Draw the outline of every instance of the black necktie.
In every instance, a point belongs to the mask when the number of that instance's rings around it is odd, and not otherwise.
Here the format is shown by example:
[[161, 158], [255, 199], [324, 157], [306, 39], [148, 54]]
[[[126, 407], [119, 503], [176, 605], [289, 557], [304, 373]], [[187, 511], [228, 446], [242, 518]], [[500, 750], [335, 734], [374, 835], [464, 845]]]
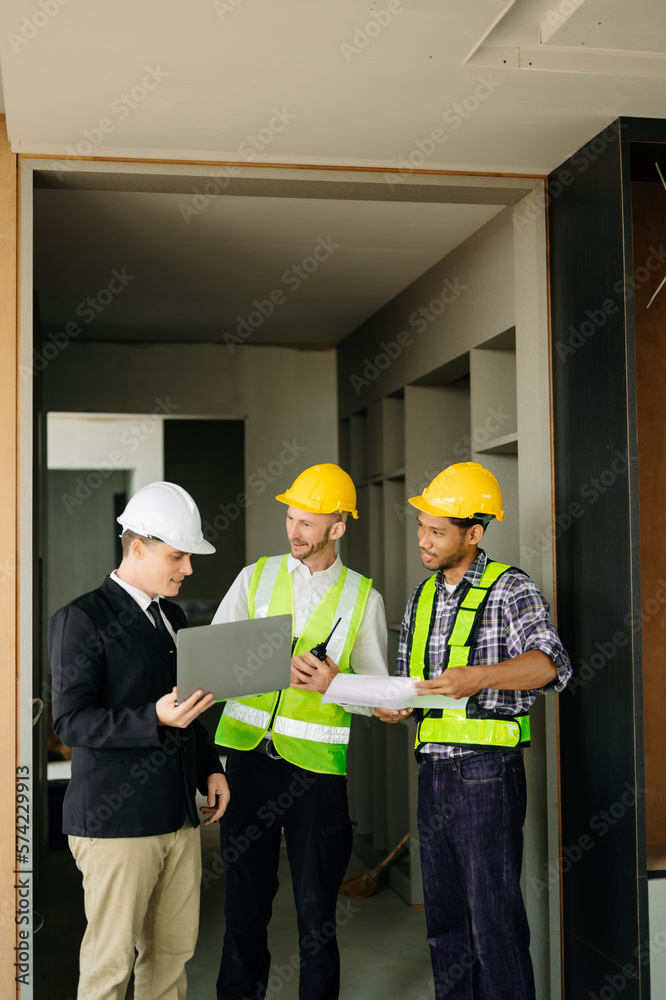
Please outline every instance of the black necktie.
[[175, 653], [175, 644], [174, 640], [166, 626], [159, 608], [159, 603], [156, 601], [152, 601], [148, 608], [149, 613], [155, 622], [157, 632], [168, 645], [169, 653]]

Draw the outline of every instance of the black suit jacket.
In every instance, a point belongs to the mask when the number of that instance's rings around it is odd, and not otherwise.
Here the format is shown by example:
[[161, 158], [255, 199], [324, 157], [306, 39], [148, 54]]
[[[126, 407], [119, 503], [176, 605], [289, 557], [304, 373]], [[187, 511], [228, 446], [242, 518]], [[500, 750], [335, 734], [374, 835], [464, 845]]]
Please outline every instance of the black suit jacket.
[[[173, 832], [181, 827], [188, 813], [196, 827], [195, 787], [206, 794], [208, 776], [223, 769], [202, 725], [197, 720], [185, 730], [157, 725], [155, 703], [175, 685], [175, 657], [139, 605], [123, 588], [107, 577], [99, 588], [72, 601], [53, 616], [49, 630], [49, 648], [52, 666], [54, 731], [65, 744], [72, 747], [72, 774], [63, 807], [63, 831], [69, 835], [107, 838], [144, 836]], [[186, 626], [186, 617], [176, 604], [162, 600], [161, 606], [175, 631]]]

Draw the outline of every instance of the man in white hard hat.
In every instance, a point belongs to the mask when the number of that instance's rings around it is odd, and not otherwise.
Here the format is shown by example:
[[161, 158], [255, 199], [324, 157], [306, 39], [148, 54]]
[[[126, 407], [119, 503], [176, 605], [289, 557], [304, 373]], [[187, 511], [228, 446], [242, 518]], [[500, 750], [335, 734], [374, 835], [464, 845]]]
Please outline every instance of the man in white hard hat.
[[[418, 510], [418, 540], [424, 568], [436, 572], [413, 591], [407, 606], [400, 635], [396, 674], [415, 677], [417, 694], [469, 699], [459, 707], [415, 709], [417, 722], [415, 750], [418, 761], [418, 825], [427, 927], [437, 1000], [535, 1000], [535, 987], [529, 949], [529, 929], [521, 892], [522, 830], [526, 805], [526, 786], [522, 752], [530, 740], [529, 710], [539, 694], [562, 691], [571, 675], [571, 664], [549, 616], [548, 605], [532, 580], [519, 569], [491, 560], [479, 545], [490, 522], [504, 519], [501, 488], [494, 475], [476, 462], [449, 465], [410, 504]], [[394, 722], [412, 711], [374, 710], [383, 721]]]
[[72, 749], [72, 773], [63, 806], [63, 828], [82, 876], [88, 925], [81, 946], [78, 1000], [123, 1000], [133, 966], [135, 1000], [184, 1000], [186, 989], [185, 964], [194, 952], [198, 930], [201, 863], [199, 822], [195, 802], [196, 788], [207, 796], [206, 825], [222, 816], [230, 796], [219, 758], [197, 718], [214, 700], [200, 691], [178, 705], [176, 681], [177, 632], [188, 624], [180, 607], [164, 598], [177, 596], [184, 579], [192, 573], [190, 554], [211, 554], [215, 549], [202, 536], [199, 512], [189, 493], [173, 483], [157, 482], [138, 490], [121, 514], [123, 559], [99, 588], [71, 602], [54, 614], [48, 634], [53, 677], [54, 732]]
[[[343, 566], [334, 544], [345, 534], [347, 514], [357, 519], [355, 487], [349, 475], [335, 464], [321, 464], [305, 470], [278, 500], [287, 505], [286, 524], [290, 553], [262, 559], [242, 571], [219, 606], [214, 624], [284, 613], [294, 615], [292, 685], [288, 690], [227, 702], [216, 735], [216, 742], [228, 748], [227, 771], [232, 795], [230, 808], [221, 821], [221, 853], [226, 875], [226, 931], [217, 988], [218, 1000], [263, 1000], [272, 982], [266, 932], [278, 883], [277, 876], [281, 832], [284, 828], [297, 912], [300, 951], [295, 968], [300, 968], [299, 996], [312, 1000], [335, 1000], [339, 994], [340, 973], [335, 921], [337, 893], [351, 855], [352, 839], [344, 777], [351, 716], [343, 706], [322, 703], [321, 696], [338, 670], [386, 676], [387, 632], [383, 602], [369, 580]], [[327, 639], [338, 618], [339, 623], [321, 660], [310, 651]]]

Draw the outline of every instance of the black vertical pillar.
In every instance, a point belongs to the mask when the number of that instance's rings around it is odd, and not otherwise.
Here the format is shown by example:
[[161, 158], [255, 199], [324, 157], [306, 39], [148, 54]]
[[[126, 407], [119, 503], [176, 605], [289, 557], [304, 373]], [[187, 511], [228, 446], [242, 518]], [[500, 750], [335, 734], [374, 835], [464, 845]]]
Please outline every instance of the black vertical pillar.
[[587, 1000], [613, 992], [627, 1000], [649, 1000], [649, 963], [641, 960], [641, 942], [647, 938], [647, 895], [642, 787], [642, 695], [640, 661], [640, 614], [639, 557], [630, 198], [628, 148], [642, 124], [632, 119], [615, 122], [563, 164], [549, 179], [556, 510], [560, 525], [556, 551], [558, 623], [574, 666], [574, 679], [561, 698], [562, 859], [564, 980], [566, 1000]]

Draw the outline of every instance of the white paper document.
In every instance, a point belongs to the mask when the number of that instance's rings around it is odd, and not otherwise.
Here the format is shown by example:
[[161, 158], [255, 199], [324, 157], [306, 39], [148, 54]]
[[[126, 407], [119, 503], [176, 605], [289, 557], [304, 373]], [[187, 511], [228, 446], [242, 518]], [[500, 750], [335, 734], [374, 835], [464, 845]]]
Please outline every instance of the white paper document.
[[442, 695], [416, 695], [414, 687], [415, 679], [410, 677], [384, 677], [339, 673], [332, 681], [327, 691], [322, 697], [322, 701], [345, 705], [368, 706], [395, 710], [405, 708], [443, 708], [462, 709], [467, 705], [468, 698], [455, 699]]

